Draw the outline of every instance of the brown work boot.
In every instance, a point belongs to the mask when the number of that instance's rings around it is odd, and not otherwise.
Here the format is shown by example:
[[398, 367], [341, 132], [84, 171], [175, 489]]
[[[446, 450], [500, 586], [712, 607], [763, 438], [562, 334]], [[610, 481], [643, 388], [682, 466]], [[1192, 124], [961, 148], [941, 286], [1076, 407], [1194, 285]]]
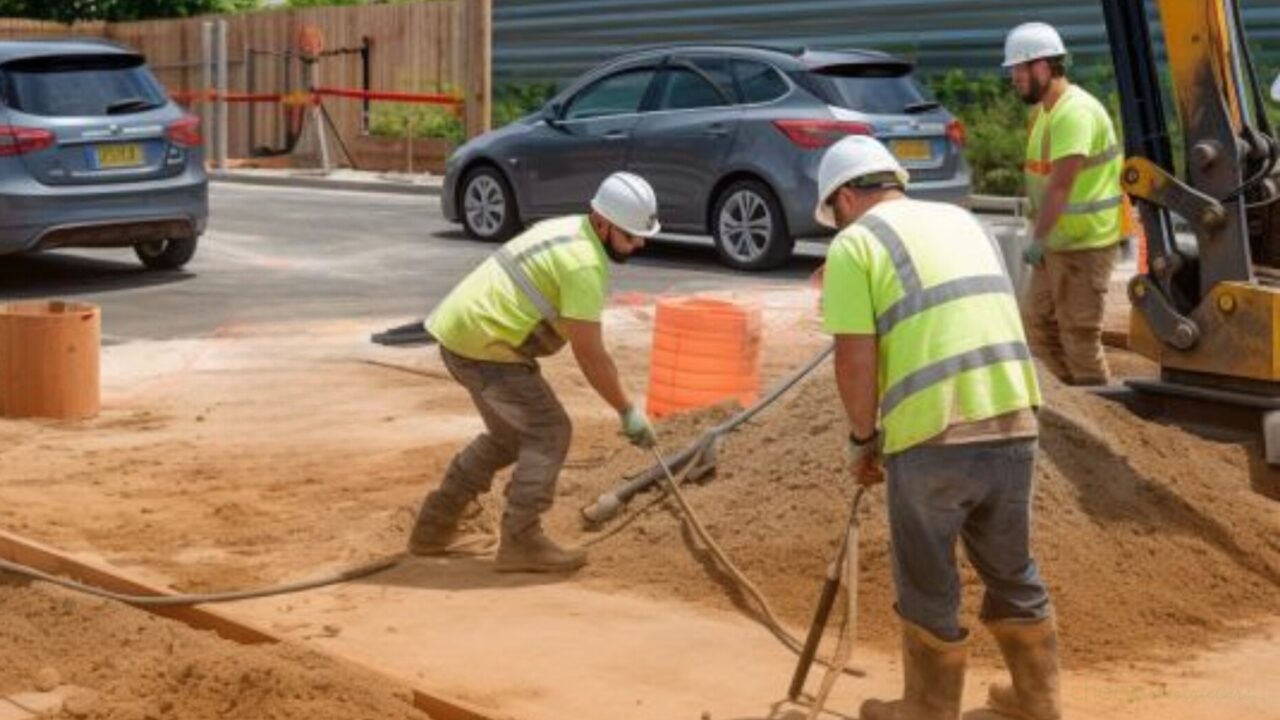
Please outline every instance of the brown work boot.
[[992, 685], [989, 689], [988, 706], [997, 713], [1022, 720], [1058, 720], [1062, 717], [1056, 625], [1052, 616], [1038, 621], [1008, 620], [991, 622], [987, 624], [997, 641], [1012, 678], [1012, 684]]
[[463, 555], [478, 555], [492, 552], [494, 543], [492, 535], [475, 533], [463, 534], [459, 527], [467, 514], [468, 505], [475, 505], [469, 500], [455, 497], [438, 490], [429, 494], [420, 510], [409, 540], [408, 549], [412, 555], [422, 556]]
[[904, 698], [890, 702], [866, 700], [859, 710], [859, 720], [959, 720], [968, 649], [968, 638], [950, 642], [939, 639], [929, 631], [903, 619]]
[[521, 529], [509, 531], [505, 525], [496, 556], [495, 569], [499, 572], [570, 572], [583, 567], [587, 561], [586, 550], [561, 548], [546, 536], [539, 522], [535, 522]]

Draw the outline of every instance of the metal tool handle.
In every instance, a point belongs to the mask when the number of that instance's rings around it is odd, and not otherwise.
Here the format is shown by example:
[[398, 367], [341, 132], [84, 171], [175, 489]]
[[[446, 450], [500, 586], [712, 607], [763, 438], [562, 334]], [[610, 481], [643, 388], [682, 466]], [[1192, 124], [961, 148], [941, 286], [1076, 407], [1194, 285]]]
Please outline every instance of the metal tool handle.
[[836, 557], [828, 567], [827, 576], [801, 653], [788, 690], [788, 698], [794, 703], [802, 692], [810, 669], [814, 661], [841, 583], [841, 573], [852, 534], [850, 530], [857, 521], [857, 515], [866, 487], [859, 487], [854, 498], [848, 523]]

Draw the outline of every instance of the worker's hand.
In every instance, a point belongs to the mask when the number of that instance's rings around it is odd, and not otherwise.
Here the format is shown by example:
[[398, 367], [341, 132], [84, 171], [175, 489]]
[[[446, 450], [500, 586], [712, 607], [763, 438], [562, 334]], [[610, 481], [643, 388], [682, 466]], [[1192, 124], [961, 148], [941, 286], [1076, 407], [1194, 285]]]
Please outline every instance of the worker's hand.
[[860, 441], [850, 433], [847, 442], [846, 451], [852, 473], [858, 485], [869, 486], [881, 483], [885, 478], [881, 452], [881, 434], [877, 431], [871, 438]]
[[654, 447], [657, 439], [654, 429], [644, 412], [635, 406], [631, 406], [620, 415], [622, 432], [634, 446], [646, 449]]
[[1039, 267], [1043, 265], [1044, 259], [1044, 252], [1043, 247], [1039, 241], [1033, 241], [1024, 252], [1023, 257], [1024, 261], [1029, 265], [1035, 267]]

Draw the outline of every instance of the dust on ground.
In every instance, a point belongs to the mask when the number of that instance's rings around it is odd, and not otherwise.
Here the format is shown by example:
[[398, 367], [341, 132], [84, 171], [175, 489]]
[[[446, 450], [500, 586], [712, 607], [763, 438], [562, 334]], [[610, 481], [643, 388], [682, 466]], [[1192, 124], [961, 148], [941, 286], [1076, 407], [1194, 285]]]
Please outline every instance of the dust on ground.
[[413, 706], [409, 691], [357, 668], [292, 645], [245, 646], [113, 602], [93, 600], [49, 587], [0, 582], [0, 696], [34, 689], [39, 675], [51, 675], [63, 684], [77, 686], [60, 712], [42, 717], [84, 720], [141, 720], [167, 718], [187, 720], [220, 720], [227, 717], [270, 718], [277, 720], [349, 720], [353, 718], [384, 718], [388, 720], [421, 720], [425, 716]]

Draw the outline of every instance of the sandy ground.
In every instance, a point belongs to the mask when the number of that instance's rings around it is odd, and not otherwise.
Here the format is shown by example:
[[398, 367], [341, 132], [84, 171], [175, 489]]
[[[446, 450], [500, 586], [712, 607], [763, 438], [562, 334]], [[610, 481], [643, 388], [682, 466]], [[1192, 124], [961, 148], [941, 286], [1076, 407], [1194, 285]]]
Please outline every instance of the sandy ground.
[[[215, 590], [301, 578], [400, 551], [417, 504], [462, 441], [479, 427], [467, 399], [445, 376], [431, 352], [372, 348], [363, 323], [239, 327], [214, 340], [128, 344], [107, 349], [104, 359], [104, 414], [85, 424], [0, 421], [0, 526], [182, 590]], [[782, 695], [792, 658], [735, 607], [668, 512], [658, 509], [599, 552], [600, 562], [574, 580], [505, 578], [492, 574], [484, 560], [442, 565], [419, 560], [369, 581], [290, 598], [240, 604], [227, 608], [300, 642], [378, 666], [398, 678], [519, 717], [667, 718], [672, 717], [787, 717], [785, 708], [769, 708]], [[1274, 626], [1250, 589], [1250, 623], [1207, 623], [1195, 613], [1145, 617], [1153, 636], [1193, 628], [1191, 644], [1151, 644], [1132, 659], [1116, 653], [1080, 653], [1071, 663], [1069, 705], [1081, 717], [1280, 717], [1270, 670], [1280, 658]], [[118, 626], [140, 627], [139, 636], [183, 636], [184, 630], [98, 603], [84, 603], [22, 586], [0, 588], [0, 614], [19, 613], [31, 630], [14, 634], [15, 662], [0, 664], [0, 693], [28, 689], [39, 666], [56, 666], [67, 681], [100, 692], [95, 717], [123, 717], [145, 684], [122, 683], [101, 670]], [[615, 436], [612, 414], [592, 395], [565, 357], [546, 366], [579, 428], [551, 525], [578, 539], [576, 508], [596, 491], [606, 471], [644, 466]], [[765, 378], [776, 377], [824, 344], [812, 323], [813, 295], [766, 291]], [[610, 340], [632, 389], [643, 387], [651, 310], [641, 298], [626, 298], [610, 315]], [[897, 689], [892, 635], [882, 622], [864, 622], [866, 680], [842, 682], [839, 708], [849, 714], [860, 696]], [[820, 579], [807, 566], [824, 563], [832, 533], [824, 531], [793, 576], [801, 587], [773, 588], [792, 627], [802, 628]], [[205, 706], [176, 690], [168, 711], [176, 718], [213, 717]], [[704, 502], [732, 496], [725, 483], [746, 470], [734, 466], [699, 492]], [[969, 705], [976, 707], [992, 668], [987, 651], [971, 681]], [[881, 572], [865, 606], [880, 605], [868, 619], [883, 619], [887, 577]], [[67, 657], [63, 642], [89, 632], [98, 651]], [[1135, 524], [1124, 531], [1162, 547], [1161, 523]], [[298, 663], [288, 652], [253, 659], [281, 674]], [[350, 717], [373, 716], [375, 704], [395, 695], [352, 699]], [[170, 643], [143, 663], [165, 668], [183, 654]], [[310, 717], [270, 705], [268, 692], [258, 701], [262, 717]], [[82, 622], [57, 624], [42, 613], [61, 607]], [[1119, 356], [1122, 372], [1150, 371], [1141, 361]], [[873, 572], [877, 555], [870, 530], [864, 572]], [[649, 563], [628, 564], [647, 544], [654, 547]], [[1079, 606], [1117, 601], [1103, 595], [1078, 598]], [[307, 676], [296, 680], [308, 688], [336, 681]], [[1106, 523], [1091, 523], [1091, 542], [1105, 536]], [[654, 572], [653, 558], [672, 570], [667, 581]], [[843, 502], [836, 492], [829, 503], [838, 516]], [[1265, 509], [1248, 516], [1266, 528]], [[814, 458], [833, 452], [814, 443]], [[1221, 468], [1240, 467], [1228, 456]]]

